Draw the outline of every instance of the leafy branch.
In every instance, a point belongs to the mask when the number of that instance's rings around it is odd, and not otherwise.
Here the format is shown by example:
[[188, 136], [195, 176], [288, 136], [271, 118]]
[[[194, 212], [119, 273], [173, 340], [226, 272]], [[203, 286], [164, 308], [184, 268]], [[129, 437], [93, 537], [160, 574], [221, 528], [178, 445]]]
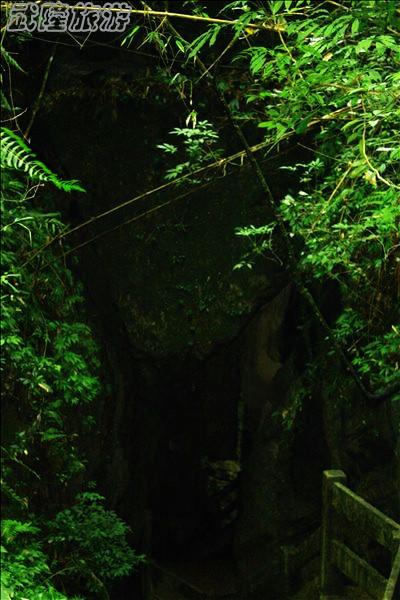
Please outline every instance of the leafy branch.
[[0, 156], [1, 168], [6, 168], [13, 169], [27, 173], [32, 180], [50, 182], [59, 189], [66, 192], [77, 191], [84, 192], [84, 190], [77, 180], [62, 180], [42, 162], [38, 160], [35, 154], [23, 140], [14, 132], [2, 126], [0, 134], [0, 144], [1, 152]]

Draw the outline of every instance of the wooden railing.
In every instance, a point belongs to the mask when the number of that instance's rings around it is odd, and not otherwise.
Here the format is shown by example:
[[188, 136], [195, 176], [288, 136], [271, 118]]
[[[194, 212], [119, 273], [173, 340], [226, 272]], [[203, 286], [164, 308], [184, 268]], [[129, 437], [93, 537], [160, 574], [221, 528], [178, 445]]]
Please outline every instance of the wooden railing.
[[[322, 528], [321, 569], [321, 588], [320, 599], [339, 598], [337, 570], [377, 600], [400, 600], [400, 525], [354, 493], [346, 485], [346, 476], [343, 471], [335, 470], [323, 472], [323, 505]], [[334, 523], [335, 513], [344, 517], [349, 522], [351, 531], [363, 533], [376, 541], [390, 552], [392, 556], [392, 566], [390, 576], [386, 578], [364, 559], [359, 556], [340, 539]]]

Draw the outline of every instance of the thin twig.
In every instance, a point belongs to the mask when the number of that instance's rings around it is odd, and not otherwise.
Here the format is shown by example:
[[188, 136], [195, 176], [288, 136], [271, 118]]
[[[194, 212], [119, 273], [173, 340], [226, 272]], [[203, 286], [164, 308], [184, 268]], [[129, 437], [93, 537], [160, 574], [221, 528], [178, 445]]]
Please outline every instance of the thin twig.
[[[72, 228], [57, 235], [52, 238], [45, 244], [32, 253], [32, 254], [22, 266], [24, 267], [32, 261], [36, 256], [55, 242], [62, 239], [103, 218], [154, 194], [167, 189], [175, 185], [191, 178], [210, 169], [224, 166], [237, 159], [245, 156], [245, 151], [240, 151], [225, 158], [219, 159], [211, 164], [207, 165], [174, 180], [163, 184], [136, 196], [105, 211], [91, 217], [85, 221]], [[251, 151], [256, 152], [268, 146], [268, 142], [263, 142], [252, 146]]]
[[235, 35], [230, 41], [223, 51], [220, 54], [206, 70], [206, 71], [202, 73], [200, 77], [197, 79], [196, 84], [200, 82], [202, 78], [206, 76], [221, 59], [226, 53], [228, 50], [232, 48], [235, 43], [238, 39], [239, 38]]
[[39, 93], [33, 108], [31, 118], [27, 127], [23, 135], [26, 140], [30, 132], [39, 109], [41, 104], [47, 83], [52, 63], [54, 59], [55, 53], [57, 48], [57, 44], [54, 44], [51, 54], [47, 63], [46, 69], [44, 75]]
[[[109, 234], [127, 225], [137, 221], [173, 203], [178, 200], [191, 195], [213, 184], [216, 179], [213, 179], [191, 189], [186, 192], [139, 214], [132, 217], [113, 227], [101, 232], [89, 239], [63, 252], [63, 258]], [[51, 265], [51, 262], [47, 262], [41, 266], [41, 269]], [[269, 157], [266, 161], [274, 160], [276, 156]], [[221, 179], [227, 176], [226, 171], [224, 174], [217, 179]], [[190, 175], [194, 175], [193, 171]], [[72, 229], [71, 231], [66, 233], [72, 233]], [[240, 165], [241, 168], [244, 165]]]
[[332, 200], [336, 193], [339, 189], [349, 173], [353, 167], [354, 161], [352, 161], [339, 180], [337, 184], [327, 200], [327, 204], [328, 203]]
[[[145, 217], [178, 200], [193, 194], [193, 189], [188, 191], [172, 199], [160, 204], [129, 219], [115, 226], [104, 231], [74, 247], [64, 252], [63, 256], [65, 257], [74, 252], [115, 231], [127, 225], [132, 223]], [[196, 192], [197, 191], [208, 186], [212, 182], [206, 182], [206, 183], [196, 188]]]
[[27, 465], [22, 461], [16, 457], [11, 455], [10, 453], [5, 447], [1, 446], [1, 450], [7, 454], [10, 460], [18, 464], [34, 475], [38, 480], [42, 480], [39, 474], [34, 470]]
[[[286, 30], [282, 24], [275, 24], [270, 22], [256, 23], [244, 23], [239, 20], [234, 20], [215, 18], [189, 14], [166, 11], [162, 11], [141, 9], [131, 9], [109, 6], [111, 7], [90, 6], [86, 4], [73, 6], [66, 4], [60, 4], [60, 8], [65, 7], [75, 11], [113, 12], [121, 13], [125, 13], [147, 17], [154, 17], [164, 19], [168, 17], [189, 20], [206, 23], [214, 23], [224, 25], [241, 25], [245, 28], [250, 28], [262, 30], [283, 31]], [[13, 6], [13, 2], [2, 2], [0, 5], [2, 10], [10, 10]], [[39, 5], [46, 8], [54, 7], [54, 3], [43, 2]]]
[[[332, 331], [313, 296], [303, 281], [297, 267], [296, 256], [290, 235], [268, 183], [254, 154], [239, 124], [232, 114], [230, 107], [212, 74], [208, 72], [207, 75], [214, 85], [216, 94], [227, 115], [232, 126], [243, 145], [248, 159], [265, 194], [267, 202], [278, 225], [287, 248], [287, 257], [289, 270], [299, 291], [311, 308], [321, 326], [326, 333], [327, 337], [364, 397], [368, 400], [376, 403], [384, 400], [400, 390], [400, 381], [375, 393], [368, 391], [344, 349]], [[329, 120], [348, 109], [345, 107], [323, 116], [319, 121]], [[196, 56], [196, 63], [204, 73], [207, 69], [200, 58]], [[172, 25], [168, 22], [170, 30], [176, 35], [181, 36]], [[313, 122], [308, 126], [317, 124]]]
[[372, 165], [366, 152], [366, 127], [364, 126], [363, 130], [361, 148], [363, 157], [371, 170], [375, 174], [376, 178], [384, 183], [391, 188], [400, 189], [400, 186], [389, 181], [382, 177], [377, 169]]

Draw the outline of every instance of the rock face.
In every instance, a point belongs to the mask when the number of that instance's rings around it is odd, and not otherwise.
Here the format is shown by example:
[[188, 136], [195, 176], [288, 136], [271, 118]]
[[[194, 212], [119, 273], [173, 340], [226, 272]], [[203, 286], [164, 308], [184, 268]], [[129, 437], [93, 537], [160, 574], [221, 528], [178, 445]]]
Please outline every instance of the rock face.
[[[121, 325], [133, 356], [181, 362], [188, 355], [201, 359], [211, 355], [215, 349], [237, 337], [255, 310], [278, 293], [288, 280], [278, 260], [258, 261], [252, 270], [232, 270], [249, 247], [234, 234], [237, 227], [251, 224], [260, 225], [271, 220], [262, 195], [249, 170], [244, 167], [180, 199], [186, 188], [170, 188], [164, 193], [154, 194], [110, 214], [81, 229], [69, 244], [74, 247], [101, 236], [78, 251], [81, 273], [96, 309], [110, 324]], [[79, 223], [160, 185], [168, 164], [156, 145], [168, 139], [169, 130], [184, 122], [187, 113], [177, 114], [177, 99], [163, 89], [151, 99], [143, 82], [149, 75], [146, 63], [99, 59], [95, 62], [82, 54], [78, 63], [76, 53], [61, 55], [50, 79], [37, 126], [44, 147], [48, 148], [50, 164], [56, 157], [65, 173], [72, 173], [83, 182], [88, 194], [73, 199], [67, 208], [64, 197], [62, 207], [66, 216]], [[232, 141], [227, 139], [227, 155], [233, 149]]]
[[[145, 515], [152, 514], [151, 551], [160, 558], [206, 557], [234, 551], [236, 567], [243, 590], [267, 590], [272, 599], [282, 571], [281, 546], [299, 541], [319, 527], [321, 469], [341, 467], [358, 477], [350, 448], [352, 418], [374, 419], [365, 410], [326, 396], [323, 386], [303, 396], [302, 412], [294, 390], [301, 386], [301, 375], [307, 361], [314, 359], [310, 346], [327, 351], [309, 325], [297, 329], [306, 312], [297, 299], [284, 266], [277, 260], [257, 260], [252, 270], [233, 270], [247, 248], [235, 234], [235, 227], [266, 224], [271, 218], [250, 170], [245, 167], [181, 199], [184, 188], [173, 189], [141, 199], [82, 228], [70, 242], [70, 246], [81, 246], [77, 271], [86, 286], [89, 310], [103, 348], [105, 376], [110, 388], [99, 407], [98, 445], [93, 453], [93, 469], [111, 503], [132, 526], [134, 544], [149, 546], [148, 533], [143, 526]], [[183, 123], [186, 114], [178, 115], [178, 103], [156, 81], [149, 92], [152, 75], [145, 60], [113, 58], [86, 51], [79, 56], [60, 51], [37, 122], [37, 133], [49, 150], [47, 161], [69, 176], [82, 180], [88, 194], [61, 206], [64, 213], [75, 225], [161, 184], [166, 165], [155, 146], [167, 140], [170, 129]], [[224, 499], [210, 493], [210, 473], [222, 473], [228, 463], [241, 466], [228, 481], [231, 499], [224, 504]], [[393, 465], [393, 441], [386, 417], [380, 413], [378, 452], [387, 451], [388, 465]], [[277, 198], [283, 195], [277, 163], [268, 162], [268, 175]], [[235, 149], [228, 133], [225, 138], [227, 153]], [[368, 471], [372, 457], [366, 457], [364, 469]], [[332, 366], [340, 376], [340, 366]]]

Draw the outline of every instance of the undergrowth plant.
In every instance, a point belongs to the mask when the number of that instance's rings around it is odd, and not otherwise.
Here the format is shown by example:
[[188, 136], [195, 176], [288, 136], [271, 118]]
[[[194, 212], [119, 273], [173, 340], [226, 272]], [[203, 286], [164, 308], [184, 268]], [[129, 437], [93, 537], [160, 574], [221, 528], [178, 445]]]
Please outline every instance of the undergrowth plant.
[[[178, 145], [167, 143], [157, 145], [158, 148], [168, 155], [178, 155], [183, 161], [166, 170], [165, 180], [173, 180], [177, 179], [183, 175], [188, 175], [210, 162], [218, 160], [222, 155], [223, 152], [221, 148], [215, 148], [215, 144], [219, 141], [219, 136], [211, 123], [207, 120], [203, 120], [197, 121], [197, 113], [193, 110], [186, 120], [186, 127], [182, 128], [175, 128], [169, 133], [178, 137], [183, 142]], [[189, 176], [186, 181], [193, 184], [199, 183], [199, 179], [193, 176]]]
[[100, 392], [98, 348], [90, 328], [84, 320], [82, 288], [66, 265], [61, 241], [56, 250], [47, 243], [66, 229], [58, 213], [46, 211], [42, 208], [51, 201], [51, 186], [63, 192], [83, 192], [80, 182], [62, 180], [39, 160], [19, 134], [6, 128], [1, 129], [1, 264], [1, 337], [2, 415], [7, 427], [2, 434], [2, 543], [1, 600], [60, 600], [79, 596], [107, 598], [109, 582], [130, 572], [143, 560], [127, 545], [128, 526], [106, 508], [103, 496], [85, 490], [85, 459], [80, 449], [80, 436], [91, 436], [94, 420], [92, 404]]
[[[217, 16], [234, 21], [232, 25], [212, 22], [198, 36], [186, 35], [182, 26], [170, 26], [167, 19], [157, 26], [158, 35], [163, 35], [162, 53], [173, 90], [177, 77], [191, 81], [191, 91], [199, 80], [207, 78], [219, 94], [224, 94], [233, 120], [263, 136], [266, 153], [284, 151], [291, 145], [297, 144], [299, 161], [281, 165], [282, 180], [288, 170], [294, 173], [298, 182], [296, 191], [274, 197], [276, 209], [287, 228], [286, 239], [295, 258], [294, 277], [310, 288], [334, 281], [340, 291], [341, 304], [332, 332], [368, 389], [378, 389], [400, 382], [400, 325], [398, 308], [400, 301], [400, 125], [400, 14], [395, 0], [343, 0], [339, 2], [314, 2], [310, 0], [270, 0], [264, 3], [240, 0], [225, 4]], [[236, 233], [249, 241], [249, 250], [236, 268], [251, 267], [256, 255], [280, 262], [277, 222], [264, 225], [239, 227]], [[197, 164], [189, 156], [185, 162], [169, 170], [170, 178]], [[198, 3], [185, 4], [188, 13], [195, 15]], [[176, 148], [164, 144], [162, 150], [175, 155]], [[171, 69], [178, 57], [181, 62], [177, 73]], [[236, 68], [247, 69], [247, 75], [237, 75]], [[207, 7], [201, 7], [201, 15], [208, 16]], [[151, 43], [147, 36], [142, 43]], [[398, 392], [391, 399], [400, 399]]]
[[291, 234], [302, 241], [297, 267], [305, 282], [335, 280], [342, 291], [343, 308], [335, 326], [335, 334], [359, 371], [375, 389], [398, 381], [400, 376], [399, 353], [400, 344], [398, 304], [399, 299], [400, 163], [400, 75], [399, 16], [392, 2], [349, 2], [331, 6], [302, 2], [269, 3], [274, 18], [285, 24], [285, 32], [274, 48], [254, 47], [242, 51], [237, 58], [249, 61], [249, 67], [255, 81], [247, 95], [247, 103], [255, 107], [259, 127], [266, 131], [266, 139], [272, 145], [294, 137], [301, 142], [301, 137], [313, 133], [310, 151], [314, 156], [304, 163], [287, 166], [298, 174], [299, 190], [281, 199], [280, 210]]

